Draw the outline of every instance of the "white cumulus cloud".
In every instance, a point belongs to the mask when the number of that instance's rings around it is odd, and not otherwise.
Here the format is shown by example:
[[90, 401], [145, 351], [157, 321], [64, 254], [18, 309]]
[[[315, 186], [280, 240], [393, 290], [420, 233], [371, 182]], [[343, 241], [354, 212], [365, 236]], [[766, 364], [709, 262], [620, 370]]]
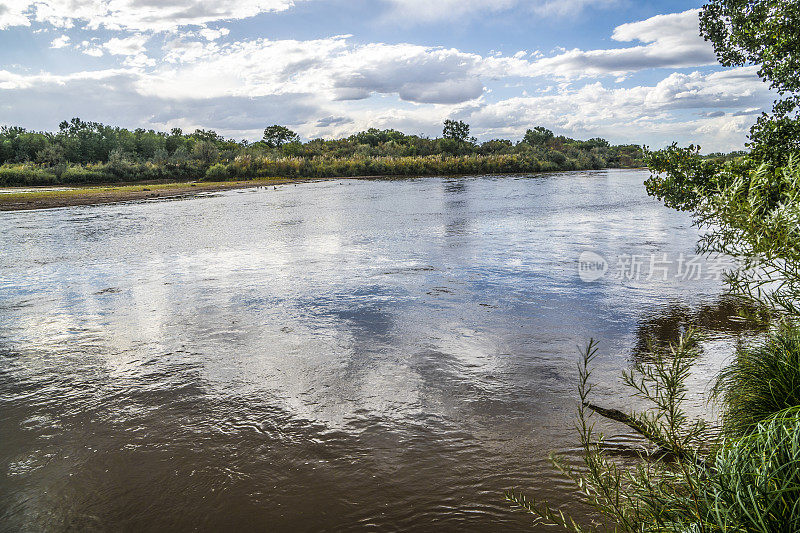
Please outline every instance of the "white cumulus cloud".
[[64, 48], [70, 45], [70, 37], [66, 35], [62, 35], [51, 42], [50, 47], [55, 49]]
[[260, 96], [293, 92], [312, 91], [327, 95], [334, 100], [360, 100], [375, 94], [396, 94], [402, 99], [410, 102], [451, 104], [478, 98], [483, 92], [484, 86], [475, 67], [481, 60], [481, 56], [456, 50], [405, 44], [374, 43], [365, 45], [352, 45], [345, 36], [308, 41], [260, 39], [221, 46], [211, 43], [176, 41], [171, 44], [167, 62], [177, 64], [158, 69], [139, 84], [142, 92], [174, 98], [202, 98], [214, 96]]
[[509, 98], [496, 102], [462, 106], [460, 116], [484, 132], [485, 136], [519, 136], [529, 127], [543, 125], [573, 136], [602, 136], [621, 142], [627, 137], [633, 141], [661, 145], [687, 135], [714, 150], [728, 150], [742, 147], [749, 127], [755, 119], [737, 112], [742, 109], [762, 109], [768, 106], [774, 96], [759, 78], [754, 67], [744, 67], [726, 71], [709, 73], [693, 72], [689, 74], [673, 73], [654, 85], [625, 88], [608, 87], [598, 81], [573, 90], [566, 89], [556, 92], [533, 96]]
[[621, 25], [615, 29], [612, 38], [621, 42], [636, 42], [645, 43], [630, 47], [583, 51], [578, 49], [569, 50], [555, 56], [541, 59], [531, 66], [532, 71], [564, 77], [579, 77], [605, 75], [619, 75], [650, 68], [683, 68], [717, 64], [717, 60], [712, 45], [706, 42], [699, 34], [699, 10], [691, 10], [680, 13], [661, 15], [642, 21]]
[[132, 35], [134, 36], [123, 38], [113, 38], [103, 44], [103, 48], [112, 55], [134, 56], [146, 52], [145, 45], [149, 38], [149, 37], [142, 35]]
[[295, 5], [293, 0], [163, 0], [5, 0], [0, 5], [0, 30], [12, 26], [29, 26], [32, 21], [68, 28], [80, 23], [92, 29], [101, 28], [137, 31], [158, 31], [171, 30], [188, 25], [203, 25], [214, 21], [242, 19], [269, 12], [285, 11]]

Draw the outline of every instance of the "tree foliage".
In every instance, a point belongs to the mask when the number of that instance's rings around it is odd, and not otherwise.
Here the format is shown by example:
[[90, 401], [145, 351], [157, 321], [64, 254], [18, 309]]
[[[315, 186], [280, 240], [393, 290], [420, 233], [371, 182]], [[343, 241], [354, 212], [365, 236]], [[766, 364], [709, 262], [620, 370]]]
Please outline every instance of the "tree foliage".
[[780, 97], [775, 103], [772, 114], [763, 114], [751, 131], [751, 142], [755, 156], [775, 164], [785, 164], [788, 154], [800, 150], [800, 117], [798, 110], [800, 103], [800, 10], [800, 0], [712, 0], [703, 7], [700, 18], [701, 34], [712, 43], [721, 64], [727, 66], [758, 65], [758, 75], [778, 92]]
[[800, 0], [713, 0], [703, 6], [700, 18], [701, 33], [713, 44], [720, 63], [724, 66], [739, 66], [750, 64], [759, 65], [759, 75], [770, 82], [771, 87], [782, 93], [800, 91], [800, 56], [797, 52], [800, 39]]
[[442, 138], [455, 141], [462, 143], [469, 141], [470, 127], [466, 122], [448, 119], [444, 121], [444, 124]]
[[611, 146], [605, 139], [576, 140], [561, 136], [552, 138], [548, 145], [535, 145], [503, 139], [496, 139], [479, 144], [469, 136], [469, 124], [453, 121], [446, 122], [447, 137], [437, 138], [405, 134], [394, 129], [381, 130], [373, 128], [339, 139], [315, 139], [302, 143], [297, 134], [282, 125], [266, 127], [263, 140], [253, 143], [230, 140], [213, 131], [200, 129], [188, 134], [175, 127], [169, 133], [143, 129], [127, 130], [75, 118], [61, 123], [57, 132], [31, 132], [19, 127], [0, 127], [0, 185], [42, 185], [56, 183], [133, 181], [147, 179], [182, 179], [208, 176], [214, 179], [250, 178], [264, 176], [310, 177], [381, 175], [408, 175], [458, 173], [503, 173], [641, 166], [642, 151], [638, 145]]
[[290, 142], [299, 142], [300, 138], [298, 134], [284, 126], [276, 125], [265, 128], [262, 141], [268, 146], [274, 148], [278, 148]]
[[540, 126], [527, 130], [523, 140], [531, 146], [538, 146], [547, 144], [547, 142], [554, 138], [554, 133], [550, 130]]

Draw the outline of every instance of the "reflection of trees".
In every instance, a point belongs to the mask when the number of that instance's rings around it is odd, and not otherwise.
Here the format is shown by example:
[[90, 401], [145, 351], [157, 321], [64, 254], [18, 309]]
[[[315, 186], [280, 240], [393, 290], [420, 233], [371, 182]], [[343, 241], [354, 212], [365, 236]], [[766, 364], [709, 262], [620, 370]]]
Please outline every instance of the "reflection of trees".
[[455, 178], [444, 181], [444, 192], [451, 194], [457, 194], [465, 192], [467, 188], [466, 180], [462, 178]]
[[751, 304], [731, 296], [723, 296], [711, 304], [704, 304], [694, 308], [678, 303], [672, 303], [645, 318], [639, 323], [636, 333], [636, 343], [632, 353], [635, 359], [644, 359], [649, 352], [650, 345], [665, 346], [677, 342], [681, 333], [690, 327], [695, 327], [705, 334], [729, 336], [764, 331], [766, 326], [759, 322], [741, 317], [757, 315], [758, 309]]
[[455, 178], [443, 181], [443, 189], [445, 193], [445, 209], [447, 218], [445, 232], [448, 237], [461, 236], [468, 234], [468, 226], [469, 220], [466, 215], [467, 209], [466, 199], [467, 187], [467, 181], [463, 178]]

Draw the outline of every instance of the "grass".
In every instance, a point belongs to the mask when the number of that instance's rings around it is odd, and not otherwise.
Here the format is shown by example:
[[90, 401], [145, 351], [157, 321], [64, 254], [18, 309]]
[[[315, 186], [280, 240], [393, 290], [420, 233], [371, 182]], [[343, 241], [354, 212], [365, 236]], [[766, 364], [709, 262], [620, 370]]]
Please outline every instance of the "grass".
[[713, 475], [706, 486], [704, 493], [708, 519], [716, 531], [779, 533], [792, 533], [800, 531], [800, 407], [793, 407], [774, 414], [761, 421], [750, 434], [738, 439], [729, 440], [717, 455]]
[[741, 436], [749, 433], [761, 422], [775, 413], [800, 404], [800, 331], [795, 327], [784, 325], [757, 346], [740, 348], [733, 363], [720, 374], [715, 390], [724, 407], [723, 421], [726, 431], [733, 436]]

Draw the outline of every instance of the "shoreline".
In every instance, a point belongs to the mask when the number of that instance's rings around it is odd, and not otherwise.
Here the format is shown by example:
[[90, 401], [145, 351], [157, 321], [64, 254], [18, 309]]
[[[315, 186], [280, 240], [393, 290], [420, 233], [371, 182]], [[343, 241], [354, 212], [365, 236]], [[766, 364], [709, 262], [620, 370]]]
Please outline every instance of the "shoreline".
[[98, 205], [142, 200], [180, 198], [195, 196], [204, 193], [231, 190], [283, 185], [294, 183], [302, 183], [319, 180], [276, 178], [262, 178], [262, 179], [216, 182], [180, 182], [158, 183], [140, 183], [133, 185], [114, 185], [80, 186], [56, 189], [45, 187], [38, 190], [32, 187], [24, 187], [25, 191], [0, 193], [0, 211], [21, 211], [90, 205]]
[[[0, 192], [0, 212], [24, 211], [90, 205], [98, 205], [156, 199], [185, 198], [211, 192], [345, 179], [404, 179], [423, 176], [341, 176], [324, 178], [263, 178], [248, 180], [209, 182], [200, 181], [186, 182], [138, 182], [134, 184], [118, 184], [41, 187], [21, 187], [19, 192], [14, 192], [14, 187], [0, 188], [8, 192]], [[552, 171], [532, 173], [504, 173], [496, 175], [527, 175], [556, 173], [565, 171]], [[616, 170], [610, 168], [597, 170]], [[628, 170], [642, 170], [637, 168]]]

